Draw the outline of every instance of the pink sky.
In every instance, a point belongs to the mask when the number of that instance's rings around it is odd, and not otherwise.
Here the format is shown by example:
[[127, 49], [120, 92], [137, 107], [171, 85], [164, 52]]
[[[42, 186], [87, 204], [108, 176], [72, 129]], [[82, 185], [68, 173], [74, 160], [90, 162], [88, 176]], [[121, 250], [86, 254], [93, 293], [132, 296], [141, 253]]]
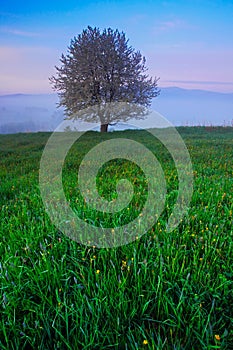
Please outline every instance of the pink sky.
[[232, 39], [233, 27], [233, 3], [229, 1], [202, 1], [188, 2], [183, 0], [153, 1], [143, 2], [139, 0], [132, 2], [121, 0], [117, 2], [113, 0], [105, 1], [104, 0], [85, 2], [77, 0], [40, 3], [34, 2], [24, 3], [13, 1], [1, 4], [0, 47], [0, 94], [23, 93], [45, 93], [52, 92], [49, 82], [48, 77], [55, 73], [54, 66], [59, 64], [59, 57], [66, 51], [71, 39], [89, 25], [96, 26], [103, 28], [108, 27], [117, 28], [124, 31], [129, 39], [129, 44], [141, 52], [147, 59], [147, 65], [151, 75], [160, 77], [159, 86], [176, 86], [191, 89], [201, 89], [224, 92], [233, 92], [233, 43]]

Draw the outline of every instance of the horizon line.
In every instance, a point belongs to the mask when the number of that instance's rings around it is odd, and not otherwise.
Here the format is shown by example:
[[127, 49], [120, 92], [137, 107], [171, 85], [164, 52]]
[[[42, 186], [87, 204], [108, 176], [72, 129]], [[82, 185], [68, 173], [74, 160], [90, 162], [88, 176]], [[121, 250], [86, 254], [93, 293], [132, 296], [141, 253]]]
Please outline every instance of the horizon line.
[[[197, 88], [194, 87], [190, 88], [186, 88], [173, 85], [168, 85], [170, 86], [161, 86], [157, 88], [160, 90], [161, 90], [169, 88], [176, 88], [181, 90], [192, 91], [200, 91], [216, 93], [223, 94], [233, 94], [233, 91], [219, 91], [207, 89]], [[26, 96], [45, 95], [59, 95], [55, 92], [51, 92], [53, 91], [49, 92], [23, 92], [1, 93], [0, 91], [0, 97], [15, 96], [22, 96], [22, 95]], [[182, 82], [186, 84], [191, 84], [191, 81], [176, 81], [181, 83]], [[226, 83], [220, 82], [217, 84], [222, 85]], [[203, 82], [203, 85], [207, 85], [208, 84], [207, 82]], [[233, 83], [229, 83], [228, 85], [233, 85]]]

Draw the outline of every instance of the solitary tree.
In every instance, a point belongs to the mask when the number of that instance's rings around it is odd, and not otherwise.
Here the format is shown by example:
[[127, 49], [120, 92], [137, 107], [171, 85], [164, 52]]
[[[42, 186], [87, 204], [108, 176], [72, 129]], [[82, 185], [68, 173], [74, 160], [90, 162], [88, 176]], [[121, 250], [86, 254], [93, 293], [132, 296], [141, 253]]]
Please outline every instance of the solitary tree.
[[[139, 106], [146, 107], [150, 106], [152, 98], [157, 96], [159, 92], [157, 85], [158, 79], [149, 77], [146, 73], [147, 69], [145, 65], [146, 60], [139, 51], [136, 51], [129, 45], [124, 33], [117, 30], [113, 31], [111, 28], [105, 29], [101, 32], [99, 28], [93, 28], [89, 26], [82, 33], [72, 39], [66, 57], [63, 53], [60, 60], [62, 66], [56, 67], [56, 75], [49, 78], [54, 90], [58, 91], [58, 94], [60, 99], [59, 106], [64, 108], [67, 118], [70, 119], [81, 118], [82, 120], [100, 122], [101, 126], [100, 128], [101, 132], [107, 132], [109, 124], [115, 123], [121, 120], [126, 120], [137, 117], [134, 113], [127, 112], [117, 113], [111, 113], [111, 108], [104, 109], [103, 106], [118, 104], [119, 102], [130, 103], [134, 103]], [[90, 113], [83, 112], [88, 109], [94, 111], [90, 117]], [[143, 115], [142, 109], [138, 117]]]

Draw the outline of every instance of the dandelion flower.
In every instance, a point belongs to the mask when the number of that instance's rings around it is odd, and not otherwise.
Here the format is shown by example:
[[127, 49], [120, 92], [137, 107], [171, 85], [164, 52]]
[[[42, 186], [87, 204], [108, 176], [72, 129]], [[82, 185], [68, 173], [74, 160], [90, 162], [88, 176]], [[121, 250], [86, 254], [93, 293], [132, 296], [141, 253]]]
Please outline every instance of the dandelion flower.
[[148, 340], [146, 339], [144, 340], [143, 341], [143, 345], [147, 345], [148, 344]]
[[97, 271], [96, 269], [96, 274], [99, 274], [100, 272], [99, 268]]

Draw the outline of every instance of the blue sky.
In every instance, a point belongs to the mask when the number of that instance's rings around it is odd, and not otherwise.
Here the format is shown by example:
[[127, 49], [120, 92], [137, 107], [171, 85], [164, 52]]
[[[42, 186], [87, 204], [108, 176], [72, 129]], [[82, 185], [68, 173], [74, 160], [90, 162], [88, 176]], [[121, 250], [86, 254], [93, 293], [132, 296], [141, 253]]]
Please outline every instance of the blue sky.
[[225, 92], [233, 92], [233, 1], [201, 1], [197, 0], [189, 1], [118, 1], [50, 1], [44, 2], [30, 1], [2, 0], [0, 14], [0, 94], [17, 93], [43, 93], [52, 92], [48, 79], [55, 72], [54, 66], [59, 64], [59, 59], [62, 53], [66, 53], [71, 39], [89, 25], [103, 28], [107, 27], [116, 28], [125, 32], [130, 44], [145, 55], [150, 75], [160, 77], [159, 87], [168, 86], [174, 86]]

